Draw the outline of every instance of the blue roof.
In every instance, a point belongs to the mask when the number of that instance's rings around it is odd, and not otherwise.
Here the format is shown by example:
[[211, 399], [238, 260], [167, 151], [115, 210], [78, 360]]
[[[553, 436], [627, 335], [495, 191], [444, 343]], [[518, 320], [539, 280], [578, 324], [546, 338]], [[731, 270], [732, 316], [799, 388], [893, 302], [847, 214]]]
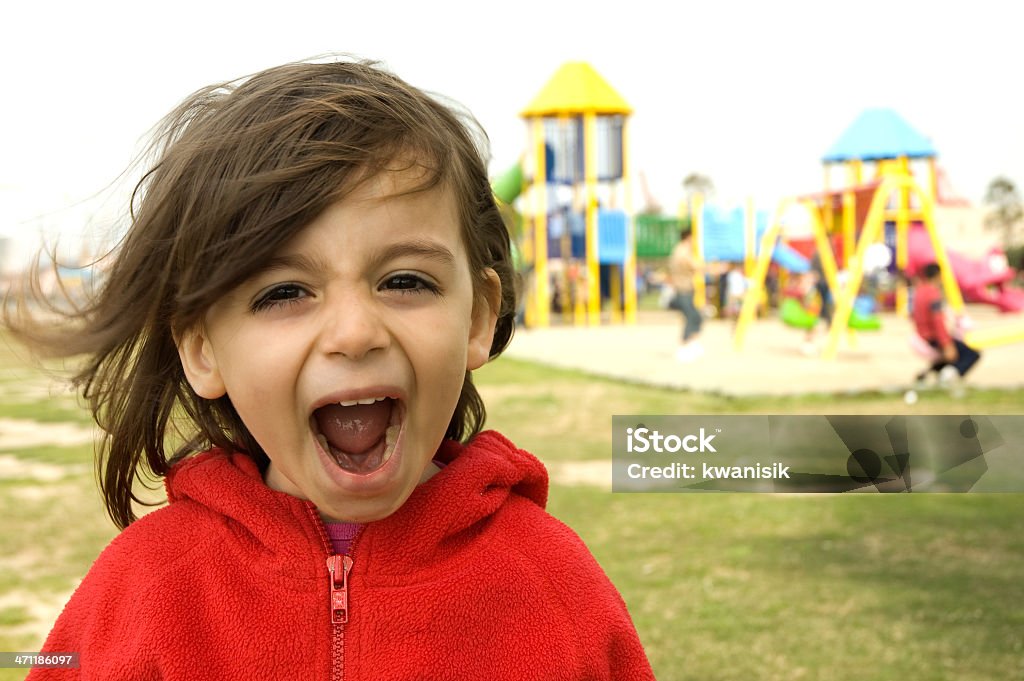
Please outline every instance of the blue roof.
[[936, 152], [930, 140], [911, 127], [901, 116], [890, 108], [866, 109], [830, 148], [823, 157], [823, 162], [834, 162], [852, 160], [870, 160], [892, 159], [904, 156], [911, 158], [925, 158], [937, 156]]

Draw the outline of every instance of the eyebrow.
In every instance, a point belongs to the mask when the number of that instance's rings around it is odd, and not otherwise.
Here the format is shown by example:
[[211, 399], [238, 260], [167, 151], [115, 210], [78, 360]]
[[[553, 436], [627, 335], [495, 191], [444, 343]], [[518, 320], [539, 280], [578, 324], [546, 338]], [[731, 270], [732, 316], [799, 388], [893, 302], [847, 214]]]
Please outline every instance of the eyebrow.
[[443, 266], [452, 267], [455, 263], [455, 256], [447, 247], [440, 243], [427, 239], [412, 239], [405, 241], [391, 244], [376, 254], [371, 258], [371, 269], [374, 269], [390, 261], [404, 257], [414, 257], [423, 258], [434, 261]]
[[[412, 239], [407, 241], [391, 244], [371, 257], [369, 265], [371, 271], [390, 261], [404, 257], [416, 257], [429, 259], [447, 267], [453, 267], [456, 259], [450, 249], [440, 243], [427, 239]], [[302, 254], [288, 254], [271, 257], [260, 270], [261, 274], [279, 270], [293, 269], [312, 274], [320, 274], [328, 271], [331, 267], [322, 255], [309, 256]]]
[[292, 269], [310, 273], [319, 273], [327, 271], [329, 269], [328, 265], [321, 256], [311, 257], [300, 254], [289, 254], [271, 257], [259, 270], [258, 274], [263, 274], [279, 270], [287, 270]]

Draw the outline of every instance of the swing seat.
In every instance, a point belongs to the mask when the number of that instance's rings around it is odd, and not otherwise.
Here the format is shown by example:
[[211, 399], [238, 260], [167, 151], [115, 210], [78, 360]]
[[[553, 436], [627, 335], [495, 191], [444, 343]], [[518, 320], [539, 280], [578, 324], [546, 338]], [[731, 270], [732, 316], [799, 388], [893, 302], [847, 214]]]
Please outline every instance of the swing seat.
[[877, 315], [869, 314], [865, 314], [855, 309], [851, 313], [848, 324], [849, 328], [860, 331], [876, 331], [881, 329], [881, 320]]
[[819, 317], [809, 312], [794, 298], [785, 298], [780, 306], [780, 319], [787, 325], [795, 328], [806, 329], [810, 329], [814, 327]]

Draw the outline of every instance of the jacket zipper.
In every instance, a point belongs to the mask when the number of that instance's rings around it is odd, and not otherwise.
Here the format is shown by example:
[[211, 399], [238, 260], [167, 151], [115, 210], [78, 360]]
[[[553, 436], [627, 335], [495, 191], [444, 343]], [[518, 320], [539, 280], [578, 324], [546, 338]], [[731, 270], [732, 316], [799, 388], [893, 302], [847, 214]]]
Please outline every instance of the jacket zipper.
[[[333, 554], [333, 548], [324, 525], [315, 506], [310, 502], [306, 502], [306, 509], [320, 537], [326, 556], [326, 562], [328, 571], [330, 599], [329, 604], [329, 613], [332, 629], [332, 648], [331, 681], [343, 681], [344, 671], [344, 639], [345, 627], [349, 618], [349, 606], [348, 577], [354, 563], [353, 559], [348, 555]], [[356, 544], [364, 529], [360, 527], [350, 545], [350, 553], [354, 553]]]
[[332, 681], [342, 681], [344, 666], [344, 627], [349, 618], [348, 593], [348, 578], [353, 562], [349, 555], [335, 555], [327, 557], [327, 564], [330, 580], [330, 615], [333, 628], [332, 649]]

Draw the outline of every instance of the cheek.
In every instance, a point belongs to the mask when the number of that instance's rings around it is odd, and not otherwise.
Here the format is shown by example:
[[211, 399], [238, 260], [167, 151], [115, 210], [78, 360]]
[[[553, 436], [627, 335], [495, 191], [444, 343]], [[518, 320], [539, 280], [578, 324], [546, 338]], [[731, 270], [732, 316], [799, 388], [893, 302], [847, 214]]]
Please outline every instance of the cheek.
[[232, 337], [221, 360], [222, 373], [229, 397], [239, 410], [245, 407], [256, 407], [280, 399], [282, 385], [294, 378], [293, 355], [283, 351], [289, 342], [285, 334], [258, 334], [252, 339], [242, 332]]

